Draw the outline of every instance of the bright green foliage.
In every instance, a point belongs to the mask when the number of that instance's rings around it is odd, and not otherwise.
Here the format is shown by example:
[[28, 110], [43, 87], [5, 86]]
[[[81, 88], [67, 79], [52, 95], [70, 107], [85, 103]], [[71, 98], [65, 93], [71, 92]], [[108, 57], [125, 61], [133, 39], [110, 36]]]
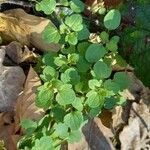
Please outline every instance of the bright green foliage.
[[65, 41], [72, 45], [76, 45], [78, 41], [77, 37], [78, 39], [78, 34], [75, 32], [73, 32], [69, 33], [67, 36], [66, 34]]
[[81, 97], [82, 98], [76, 97], [77, 98], [73, 101], [72, 106], [78, 110], [78, 111], [82, 111], [83, 109], [83, 105], [84, 99], [85, 98]]
[[43, 40], [44, 38], [45, 42], [52, 43], [58, 43], [60, 39], [60, 35], [58, 31], [55, 27], [51, 26], [48, 25], [44, 31], [43, 32]]
[[100, 33], [100, 37], [103, 43], [105, 43], [109, 42], [109, 34], [106, 32], [104, 31]]
[[118, 50], [118, 46], [117, 43], [116, 43], [113, 41], [108, 41], [110, 42], [106, 44], [106, 48], [110, 51], [115, 52]]
[[110, 67], [108, 67], [108, 65], [101, 61], [97, 61], [94, 65], [93, 69], [94, 71], [95, 77], [98, 79], [108, 78], [111, 74], [111, 70], [112, 71]]
[[94, 91], [91, 91], [88, 93], [87, 94], [88, 99], [87, 97], [87, 103], [91, 108], [95, 108], [99, 106], [100, 105], [100, 101], [98, 93]]
[[48, 15], [52, 13], [55, 9], [56, 5], [56, 1], [54, 0], [42, 0], [42, 1], [36, 4], [36, 10], [38, 11], [42, 11], [46, 14]]
[[84, 3], [82, 1], [78, 0], [73, 0], [70, 2], [70, 6], [71, 8], [74, 12], [79, 13], [83, 11], [84, 11]]
[[112, 92], [117, 93], [120, 89], [119, 85], [115, 82], [109, 79], [104, 82], [104, 86], [107, 90], [114, 91]]
[[36, 139], [35, 142], [35, 146], [31, 149], [34, 150], [44, 150], [42, 149], [47, 150], [56, 150], [53, 146], [52, 140], [50, 136], [44, 136], [39, 139]]
[[78, 32], [78, 39], [79, 41], [83, 40], [88, 39], [88, 38], [90, 35], [90, 33], [87, 27], [85, 26], [87, 25], [83, 25], [83, 29], [82, 30]]
[[[26, 129], [27, 135], [23, 138], [19, 144], [19, 148], [24, 149], [43, 150], [60, 150], [60, 145], [64, 142], [72, 143], [81, 141], [82, 135], [82, 127], [88, 119], [99, 115], [103, 109], [111, 109], [117, 105], [125, 104], [121, 93], [128, 85], [128, 80], [126, 74], [122, 72], [116, 73], [112, 73], [113, 62], [116, 60], [119, 37], [115, 35], [110, 36], [102, 26], [102, 31], [97, 31], [97, 36], [100, 40], [97, 42], [89, 40], [90, 32], [90, 21], [85, 19], [85, 15], [83, 18], [79, 13], [84, 11], [84, 4], [79, 0], [73, 0], [69, 1], [65, 0], [61, 0], [56, 3], [58, 8], [60, 6], [59, 12], [54, 10], [54, 15], [57, 12], [57, 16], [58, 24], [55, 26], [48, 25], [43, 32], [43, 37], [47, 43], [60, 43], [61, 45], [60, 51], [56, 53], [49, 52], [43, 55], [41, 62], [41, 72], [40, 76], [43, 82], [41, 86], [37, 89], [36, 100], [35, 102], [37, 106], [45, 110], [45, 115], [38, 123], [32, 122], [23, 122], [22, 126]], [[104, 26], [110, 30], [117, 28], [120, 22], [118, 10], [110, 10], [104, 18]], [[37, 4], [38, 10], [41, 10], [45, 12], [52, 12], [53, 4], [53, 0], [49, 0], [51, 2], [47, 4], [47, 0], [43, 0]], [[105, 9], [98, 12], [100, 14], [105, 14]], [[49, 16], [53, 19], [53, 14]]]
[[103, 7], [99, 9], [98, 12], [101, 16], [102, 15], [105, 14], [106, 10], [107, 9]]
[[116, 98], [112, 97], [111, 97], [107, 99], [106, 100], [104, 106], [106, 109], [111, 109], [115, 106], [117, 102]]
[[59, 123], [55, 125], [55, 131], [58, 136], [63, 139], [67, 138], [69, 134], [68, 131], [68, 126], [67, 126], [63, 123]]
[[118, 27], [120, 24], [121, 19], [121, 15], [119, 11], [114, 9], [112, 10], [110, 10], [106, 15], [104, 18], [104, 24], [106, 28], [110, 30], [114, 30], [114, 29], [118, 28]]
[[64, 105], [71, 104], [76, 98], [76, 96], [74, 92], [71, 88], [66, 85], [63, 85], [61, 89], [62, 90], [59, 90], [58, 94], [56, 96], [56, 100], [60, 105]]
[[67, 141], [70, 143], [79, 142], [81, 140], [82, 136], [81, 132], [78, 130], [73, 130], [75, 131], [71, 131], [70, 133]]
[[81, 16], [78, 14], [74, 14], [70, 16], [67, 16], [65, 20], [65, 24], [70, 27], [73, 31], [81, 31], [83, 28], [82, 21], [83, 21]]
[[79, 76], [77, 71], [73, 68], [71, 68], [67, 69], [64, 73], [61, 74], [61, 80], [65, 83], [71, 83], [73, 85], [77, 84], [80, 80], [80, 76]]
[[95, 89], [96, 87], [100, 87], [102, 83], [102, 82], [99, 81], [95, 79], [91, 79], [91, 81], [90, 79], [88, 83], [89, 85], [90, 90], [91, 89]]
[[41, 86], [37, 95], [36, 101], [36, 105], [39, 107], [44, 108], [48, 108], [49, 107], [54, 96], [53, 90], [52, 90], [50, 86], [49, 88], [46, 82], [43, 86]]
[[127, 75], [125, 74], [127, 73], [121, 72], [117, 72], [119, 73], [115, 73], [113, 81], [118, 84], [121, 90], [125, 89], [126, 88], [127, 88], [130, 82], [130, 81]]
[[22, 129], [23, 127], [26, 131], [26, 133], [30, 134], [35, 131], [37, 127], [37, 123], [31, 120], [25, 119], [26, 120], [22, 120], [21, 123]]
[[105, 55], [106, 51], [104, 47], [102, 46], [104, 45], [96, 44], [91, 44], [88, 48], [86, 52], [85, 57], [86, 58], [88, 62], [93, 63], [98, 61], [99, 60]]
[[83, 117], [82, 113], [78, 111], [73, 111], [75, 112], [72, 112], [68, 114], [64, 117], [64, 123], [69, 127], [70, 127], [71, 130], [78, 130], [81, 126], [81, 125], [83, 122]]

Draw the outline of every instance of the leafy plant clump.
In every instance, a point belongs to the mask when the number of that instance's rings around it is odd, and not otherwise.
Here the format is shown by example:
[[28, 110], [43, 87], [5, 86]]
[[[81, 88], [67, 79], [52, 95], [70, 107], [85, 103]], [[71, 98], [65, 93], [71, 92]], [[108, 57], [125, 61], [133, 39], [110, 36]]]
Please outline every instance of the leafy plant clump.
[[[30, 120], [23, 120], [21, 123], [27, 134], [22, 138], [18, 144], [19, 149], [25, 149], [40, 150], [44, 149], [49, 150], [55, 150], [60, 149], [61, 145], [62, 144], [67, 141], [69, 143], [78, 142], [81, 140], [82, 134], [81, 128], [88, 120], [100, 114], [103, 109], [111, 109], [116, 106], [124, 104], [125, 100], [122, 95], [123, 90], [128, 87], [129, 80], [125, 72], [115, 72], [111, 69], [114, 65], [119, 64], [122, 60], [117, 51], [118, 47], [119, 37], [116, 35], [109, 36], [110, 31], [118, 28], [121, 20], [121, 16], [119, 11], [114, 9], [112, 10], [103, 11], [97, 10], [96, 14], [100, 16], [100, 22], [103, 21], [103, 30], [97, 33], [98, 42], [92, 43], [89, 39], [90, 32], [86, 24], [86, 20], [82, 14], [80, 13], [84, 11], [85, 6], [84, 3], [79, 0], [73, 0], [68, 2], [67, 0], [60, 0], [58, 4], [55, 0], [43, 0], [37, 4], [35, 8], [39, 11], [43, 11], [45, 14], [50, 15], [57, 12], [57, 19], [60, 24], [58, 27], [48, 25], [43, 33], [43, 38], [50, 43], [59, 43], [62, 45], [61, 50], [57, 53], [46, 53], [42, 58], [42, 72], [40, 76], [44, 84], [37, 89], [36, 105], [40, 108], [43, 108], [46, 112], [44, 117], [39, 122], [35, 122]], [[59, 11], [56, 9], [59, 5]], [[98, 8], [102, 10], [102, 7]]]

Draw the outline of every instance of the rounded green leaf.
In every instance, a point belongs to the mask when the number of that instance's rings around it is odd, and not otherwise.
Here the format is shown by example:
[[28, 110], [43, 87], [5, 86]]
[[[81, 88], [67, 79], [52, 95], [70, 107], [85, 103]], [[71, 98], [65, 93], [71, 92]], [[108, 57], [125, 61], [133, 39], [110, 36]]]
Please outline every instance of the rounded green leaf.
[[107, 43], [109, 40], [109, 34], [105, 31], [104, 31], [100, 33], [100, 37], [103, 43]]
[[120, 10], [113, 9], [109, 11], [104, 18], [104, 24], [107, 29], [112, 30], [113, 30], [119, 27], [121, 20], [121, 15], [119, 11]]
[[74, 12], [79, 13], [84, 11], [84, 3], [82, 1], [78, 0], [71, 0], [70, 3], [70, 7]]
[[41, 108], [48, 108], [49, 107], [54, 96], [53, 90], [51, 90], [51, 89], [44, 86], [43, 86], [41, 87], [40, 88], [40, 89], [37, 94], [36, 101], [35, 101], [37, 106]]
[[60, 39], [60, 35], [58, 31], [55, 27], [48, 25], [45, 29], [42, 34], [42, 36], [45, 42], [50, 43], [58, 43]]
[[76, 98], [75, 92], [70, 88], [68, 86], [64, 85], [65, 86], [62, 86], [61, 90], [59, 90], [58, 94], [56, 96], [56, 100], [59, 104], [64, 106], [68, 104], [71, 104]]
[[106, 10], [107, 9], [103, 7], [99, 9], [98, 12], [101, 16], [102, 15], [105, 14]]
[[113, 41], [108, 41], [110, 42], [106, 43], [106, 47], [109, 51], [116, 52], [118, 50], [118, 46], [117, 43]]
[[120, 39], [120, 37], [118, 36], [114, 36], [111, 38], [111, 42], [112, 41], [116, 43], [118, 43]]
[[50, 79], [51, 79], [56, 76], [56, 71], [53, 67], [49, 66], [46, 66], [43, 71], [43, 74], [49, 78]]
[[104, 87], [108, 90], [115, 92], [113, 93], [118, 93], [120, 89], [119, 85], [111, 80], [109, 79], [110, 80], [106, 80], [104, 83]]
[[74, 14], [70, 16], [67, 16], [65, 20], [65, 24], [70, 27], [73, 31], [81, 31], [83, 28], [82, 20], [83, 22], [81, 15], [77, 14]]
[[112, 108], [116, 105], [117, 101], [116, 98], [112, 97], [108, 98], [107, 98], [104, 104], [104, 108], [109, 109], [114, 109]]
[[126, 89], [129, 85], [130, 81], [129, 78], [125, 72], [118, 72], [116, 73], [115, 73], [113, 81], [119, 85], [120, 89], [121, 90]]
[[71, 130], [78, 130], [81, 126], [81, 125], [83, 122], [83, 116], [81, 112], [77, 111], [73, 112], [72, 112], [68, 114], [64, 117], [64, 122], [67, 126], [71, 128]]
[[79, 41], [84, 40], [89, 38], [90, 34], [90, 33], [87, 27], [85, 26], [87, 25], [83, 25], [83, 29], [82, 30], [78, 32], [78, 39]]
[[35, 141], [35, 145], [33, 146], [31, 150], [55, 150], [55, 148], [53, 146], [53, 142], [50, 136], [44, 136], [39, 139], [36, 139]]
[[43, 11], [45, 14], [49, 15], [50, 14], [54, 11], [55, 11], [56, 4], [56, 0], [42, 0], [42, 1], [37, 3], [36, 6], [36, 10], [39, 11]]
[[54, 128], [55, 128], [55, 131], [58, 136], [62, 139], [64, 139], [69, 136], [68, 129], [68, 128], [65, 124], [61, 123], [57, 123], [59, 124], [56, 124]]
[[21, 121], [21, 127], [25, 129], [26, 131], [26, 133], [32, 133], [36, 130], [37, 126], [37, 123], [33, 121], [28, 119], [25, 119]]
[[98, 80], [94, 79], [90, 79], [92, 80], [89, 80], [88, 84], [90, 89], [95, 89], [96, 87], [100, 87], [101, 85], [101, 84]]
[[78, 83], [80, 81], [80, 77], [77, 71], [75, 70], [77, 69], [71, 68], [67, 69], [64, 73], [61, 74], [61, 80], [65, 83], [70, 83], [74, 85]]
[[86, 103], [87, 103], [89, 107], [94, 108], [98, 107], [100, 105], [100, 101], [98, 93], [94, 91], [91, 91], [91, 92], [87, 94], [87, 98], [88, 96]]
[[55, 53], [50, 52], [45, 54], [44, 55], [42, 59], [42, 61], [45, 65], [50, 66], [55, 68], [56, 66], [54, 63], [54, 56], [57, 54]]
[[58, 122], [62, 122], [66, 112], [65, 113], [65, 109], [64, 109], [59, 105], [57, 105], [51, 109], [51, 114], [57, 123]]
[[80, 98], [78, 97], [73, 101], [72, 106], [78, 110], [78, 111], [82, 111], [83, 109], [83, 103], [82, 105], [84, 98]]
[[79, 60], [77, 63], [77, 68], [79, 72], [83, 72], [83, 73], [87, 72], [90, 68], [90, 63], [88, 63], [82, 55], [81, 57], [80, 55]]
[[85, 53], [90, 44], [89, 42], [82, 42], [78, 44], [77, 47], [78, 52], [82, 55], [85, 55]]
[[88, 62], [93, 63], [98, 61], [99, 60], [105, 55], [106, 51], [104, 47], [102, 46], [104, 45], [96, 44], [91, 44], [88, 48], [85, 54], [85, 58], [86, 58]]
[[69, 142], [67, 143], [72, 143], [81, 141], [82, 136], [82, 132], [79, 130], [74, 130], [76, 131], [71, 131], [67, 140]]
[[67, 60], [65, 56], [60, 54], [59, 57], [55, 57], [54, 59], [54, 63], [55, 65], [60, 67], [66, 64], [67, 64]]
[[97, 116], [101, 113], [102, 109], [101, 107], [97, 107], [95, 108], [91, 108], [89, 114], [90, 117], [93, 118]]
[[94, 66], [93, 68], [95, 76], [97, 79], [107, 78], [111, 75], [112, 69], [109, 67], [108, 67], [106, 63], [99, 61], [97, 61]]
[[79, 54], [75, 53], [71, 53], [73, 54], [68, 54], [68, 60], [69, 64], [71, 64], [76, 65], [79, 60]]
[[65, 38], [65, 41], [72, 45], [76, 45], [78, 41], [78, 36], [77, 32], [72, 32], [68, 34], [67, 34]]

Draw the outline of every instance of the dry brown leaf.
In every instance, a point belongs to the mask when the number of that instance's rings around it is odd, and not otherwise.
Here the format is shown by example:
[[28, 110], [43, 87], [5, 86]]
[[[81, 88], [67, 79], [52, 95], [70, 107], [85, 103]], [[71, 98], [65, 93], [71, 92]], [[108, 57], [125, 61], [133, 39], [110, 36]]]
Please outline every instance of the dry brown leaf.
[[17, 101], [16, 110], [15, 120], [16, 126], [18, 126], [21, 120], [24, 119], [38, 120], [43, 116], [44, 112], [44, 110], [37, 107], [35, 104], [36, 91], [37, 87], [41, 84], [40, 80], [38, 76], [32, 67], [31, 66], [26, 80], [26, 81], [23, 93], [20, 96]]
[[42, 34], [42, 32], [48, 24], [52, 24], [49, 19], [47, 19], [40, 17], [34, 16], [26, 13], [24, 10], [20, 9], [13, 9], [11, 10], [5, 11], [4, 13], [0, 13], [0, 33], [2, 37], [5, 41], [9, 41], [9, 42], [13, 41], [17, 41], [23, 45], [32, 46], [33, 46], [38, 49], [44, 51], [57, 51], [60, 49], [60, 45], [51, 43], [51, 44], [46, 43], [42, 38], [41, 32]]
[[135, 98], [134, 102], [130, 101], [130, 109], [127, 111], [122, 113], [127, 114], [128, 112], [128, 126], [125, 126], [119, 136], [121, 144], [121, 149], [124, 150], [131, 150], [129, 149], [137, 150], [141, 150], [150, 149], [150, 107], [150, 89], [146, 88], [134, 75], [130, 74], [130, 76], [133, 82], [132, 86], [129, 89], [129, 91], [133, 94]]
[[120, 135], [121, 146], [122, 150], [131, 150], [129, 149], [138, 150], [146, 150], [150, 149], [150, 114], [150, 108], [148, 108], [142, 101], [140, 104], [134, 103], [132, 104], [131, 113], [130, 111], [129, 125], [125, 127], [124, 128]]
[[82, 129], [84, 136], [81, 141], [82, 142], [71, 144], [68, 145], [68, 150], [102, 150], [113, 150], [114, 148], [109, 138], [112, 137], [113, 137], [113, 135], [110, 129], [104, 126], [99, 118], [95, 118], [94, 120], [90, 120]]
[[11, 135], [14, 133], [15, 129], [14, 131], [13, 116], [13, 112], [8, 112], [6, 113], [1, 113], [0, 116], [0, 140], [4, 141], [4, 144], [7, 149], [8, 150], [17, 150], [16, 147], [16, 146], [13, 141], [12, 142]]
[[32, 61], [33, 63], [35, 56], [35, 54], [31, 51], [29, 50], [27, 46], [24, 46], [24, 47], [18, 42], [14, 41], [12, 42], [8, 45], [6, 47], [6, 53], [12, 61], [16, 63], [17, 64], [24, 62], [30, 62]]
[[111, 112], [108, 110], [102, 110], [104, 111], [100, 114], [100, 118], [103, 125], [108, 128], [111, 128], [112, 124], [112, 112]]

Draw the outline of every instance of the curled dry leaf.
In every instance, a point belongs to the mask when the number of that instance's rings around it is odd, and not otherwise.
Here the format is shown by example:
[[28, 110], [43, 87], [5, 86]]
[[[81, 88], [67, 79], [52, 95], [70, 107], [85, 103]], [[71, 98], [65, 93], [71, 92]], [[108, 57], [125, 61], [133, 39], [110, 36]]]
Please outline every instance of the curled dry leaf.
[[37, 87], [41, 84], [40, 80], [38, 76], [32, 67], [31, 66], [25, 83], [25, 84], [23, 92], [19, 97], [17, 101], [16, 110], [15, 121], [16, 127], [16, 131], [19, 127], [19, 124], [22, 119], [26, 119], [37, 120], [41, 119], [44, 113], [44, 110], [37, 107], [36, 107], [35, 103], [36, 91]]
[[132, 105], [131, 112], [130, 112], [129, 125], [125, 127], [124, 128], [120, 135], [121, 146], [122, 150], [128, 150], [132, 149], [135, 150], [150, 149], [150, 114], [150, 110], [141, 100], [141, 102], [140, 104], [134, 103]]
[[68, 145], [68, 150], [101, 150], [99, 149], [106, 150], [113, 150], [114, 148], [109, 138], [112, 137], [113, 137], [113, 135], [110, 129], [104, 126], [99, 118], [95, 118], [94, 120], [90, 120], [83, 128], [82, 130], [84, 135], [81, 141], [82, 142], [71, 144]]
[[13, 112], [8, 112], [4, 113], [1, 113], [0, 116], [0, 141], [3, 141], [4, 143], [4, 148], [6, 148], [8, 150], [17, 150], [16, 147], [16, 146], [13, 141], [11, 137], [11, 136], [14, 132], [13, 116]]
[[44, 51], [57, 51], [60, 49], [60, 45], [52, 43], [50, 44], [46, 43], [42, 38], [42, 32], [48, 24], [52, 24], [49, 19], [47, 19], [40, 17], [35, 16], [27, 14], [24, 10], [20, 9], [12, 9], [14, 10], [10, 10], [3, 12], [5, 13], [0, 13], [0, 33], [2, 37], [4, 40], [5, 41], [11, 42], [12, 41], [17, 41], [23, 45], [32, 46], [33, 46], [38, 49]]
[[127, 150], [134, 149], [132, 150], [150, 149], [150, 108], [150, 89], [146, 88], [136, 77], [132, 75], [133, 85], [133, 86], [128, 89], [134, 94], [135, 98], [134, 102], [131, 101], [131, 106], [127, 113], [129, 114], [128, 117], [128, 126], [125, 126], [119, 136], [121, 144], [121, 149], [123, 150]]
[[19, 64], [23, 62], [30, 62], [32, 61], [33, 63], [35, 56], [34, 52], [30, 51], [27, 46], [24, 46], [24, 47], [18, 42], [14, 41], [12, 42], [8, 45], [6, 47], [6, 53], [12, 61], [16, 63], [17, 64]]
[[14, 107], [15, 104], [19, 94], [23, 89], [23, 85], [25, 80], [25, 76], [23, 71], [21, 67], [16, 66], [10, 67], [3, 66], [3, 62], [5, 55], [5, 47], [1, 47], [0, 50], [0, 111], [13, 111]]

